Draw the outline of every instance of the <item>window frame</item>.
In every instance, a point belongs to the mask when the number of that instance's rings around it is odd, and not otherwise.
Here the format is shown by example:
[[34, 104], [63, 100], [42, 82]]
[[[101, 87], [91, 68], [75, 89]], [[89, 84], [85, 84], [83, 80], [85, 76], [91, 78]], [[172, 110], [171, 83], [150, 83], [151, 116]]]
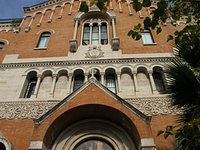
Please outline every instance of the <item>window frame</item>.
[[[106, 87], [111, 91], [114, 93], [117, 93], [117, 89], [116, 78], [114, 75], [110, 74], [106, 75]], [[109, 83], [107, 82], [110, 81]], [[112, 82], [111, 83], [111, 81], [112, 81]], [[108, 86], [108, 84], [109, 84], [109, 85]]]
[[34, 93], [36, 87], [37, 81], [37, 77], [35, 77], [31, 78], [28, 82], [27, 87], [24, 94], [24, 98], [31, 98], [31, 97]]
[[[156, 45], [157, 43], [155, 43], [155, 41], [152, 35], [151, 30], [148, 29], [145, 29], [141, 32], [141, 38], [143, 42], [143, 45]], [[144, 34], [148, 34], [146, 37]], [[151, 42], [148, 41], [151, 40]], [[150, 39], [148, 39], [149, 37]], [[149, 36], [147, 37], [147, 36]], [[147, 39], [147, 40], [146, 39]]]
[[[87, 46], [92, 45], [96, 46], [101, 45], [109, 45], [109, 25], [107, 20], [103, 19], [98, 19], [94, 18], [92, 19], [88, 19], [83, 22], [82, 27], [81, 40], [80, 44], [81, 42], [81, 46]], [[93, 38], [92, 36], [93, 32], [93, 25], [94, 25], [97, 24], [98, 28], [98, 44], [92, 44]], [[89, 27], [89, 44], [83, 44], [84, 42], [84, 31], [85, 25], [88, 25]], [[107, 40], [106, 44], [102, 44], [102, 40], [106, 40], [101, 38], [102, 32], [101, 33], [102, 25], [106, 25]], [[100, 23], [100, 28], [99, 26]]]
[[[40, 37], [38, 41], [37, 46], [35, 49], [47, 49], [51, 35], [51, 32], [47, 32], [49, 31], [45, 32], [44, 32], [40, 34]], [[42, 41], [44, 38], [44, 43], [42, 43]]]

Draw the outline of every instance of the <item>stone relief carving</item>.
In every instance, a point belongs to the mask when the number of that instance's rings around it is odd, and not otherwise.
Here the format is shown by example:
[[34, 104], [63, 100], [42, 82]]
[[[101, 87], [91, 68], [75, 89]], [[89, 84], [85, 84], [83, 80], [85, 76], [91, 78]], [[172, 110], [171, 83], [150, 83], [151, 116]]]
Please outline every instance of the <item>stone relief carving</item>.
[[1, 102], [0, 105], [0, 119], [22, 119], [33, 118], [37, 118], [46, 112], [54, 106], [54, 105], [58, 103], [59, 102]]
[[84, 54], [86, 55], [85, 58], [99, 58], [105, 56], [103, 54], [105, 53], [103, 52], [102, 51], [100, 46], [95, 47], [93, 46], [89, 46], [89, 49], [87, 53]]
[[[28, 118], [35, 119], [41, 116], [45, 113], [55, 105], [61, 101], [46, 102], [48, 101], [39, 101], [41, 102], [31, 101], [27, 102], [23, 101], [25, 102], [1, 102], [0, 105], [0, 119], [26, 119]], [[140, 98], [124, 99], [136, 108], [148, 116], [164, 114], [181, 114], [182, 110], [177, 108], [173, 106], [171, 106], [171, 103], [170, 98], [162, 97], [163, 98], [157, 97], [154, 97], [150, 98]]]
[[181, 114], [182, 112], [182, 110], [176, 107], [171, 105], [171, 100], [170, 98], [162, 97], [153, 97], [149, 98], [136, 98], [126, 99], [127, 103], [128, 102], [136, 108], [148, 116], [164, 114]]

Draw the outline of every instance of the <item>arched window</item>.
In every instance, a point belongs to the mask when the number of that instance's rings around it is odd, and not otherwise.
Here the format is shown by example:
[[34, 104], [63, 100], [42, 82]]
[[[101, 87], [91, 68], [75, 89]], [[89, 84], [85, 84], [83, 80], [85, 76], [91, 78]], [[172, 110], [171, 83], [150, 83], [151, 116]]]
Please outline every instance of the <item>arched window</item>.
[[94, 23], [92, 27], [92, 39], [91, 39], [92, 41], [92, 45], [98, 45], [99, 43], [99, 28], [97, 23]]
[[0, 150], [6, 150], [6, 149], [5, 145], [1, 142], [0, 143]]
[[37, 81], [37, 73], [34, 71], [33, 71], [29, 73], [28, 74], [26, 78], [26, 81], [24, 86], [24, 90], [22, 91], [24, 91], [22, 97], [25, 98], [31, 98], [31, 97], [34, 93]]
[[37, 81], [37, 77], [32, 77], [34, 78], [31, 78], [28, 84], [26, 92], [24, 97], [26, 98], [30, 98], [32, 94], [33, 96], [35, 89]]
[[49, 41], [49, 37], [50, 39], [51, 33], [49, 32], [45, 32], [41, 34], [37, 47], [38, 48], [47, 48], [48, 43]]
[[73, 91], [76, 90], [83, 85], [84, 81], [84, 74], [82, 70], [79, 69], [75, 71], [74, 74], [74, 79], [73, 77], [74, 82]]
[[104, 45], [108, 44], [108, 37], [107, 28], [107, 24], [106, 23], [102, 23], [101, 28], [101, 44]]
[[90, 41], [90, 29], [89, 24], [85, 24], [84, 26], [83, 33], [83, 38], [82, 45], [89, 45]]
[[73, 91], [77, 89], [81, 86], [83, 85], [84, 81], [84, 76], [80, 75], [76, 75], [78, 76], [75, 76], [74, 80], [74, 84]]
[[108, 30], [107, 23], [104, 21], [100, 19], [89, 19], [91, 20], [87, 20], [85, 24], [84, 22], [83, 32], [82, 43], [82, 45], [96, 45], [96, 46], [100, 44], [104, 45], [108, 44]]
[[141, 32], [141, 34], [143, 42], [143, 44], [151, 44], [156, 43], [154, 41], [151, 33], [150, 30], [146, 30], [148, 29], [144, 30]]
[[85, 141], [78, 146], [75, 150], [85, 150], [83, 149], [88, 150], [86, 149], [91, 150], [115, 150], [110, 146], [111, 145], [103, 141], [96, 139], [98, 140], [94, 139], [94, 140], [92, 139], [90, 140]]
[[115, 93], [116, 93], [116, 89], [115, 76], [111, 75], [107, 75], [106, 78], [106, 87], [111, 91]]
[[3, 44], [5, 43], [0, 41], [0, 50], [3, 50], [5, 44]]
[[156, 90], [160, 93], [164, 92], [165, 90], [164, 81], [163, 80], [163, 76], [161, 72], [163, 71], [159, 68], [154, 68], [153, 71], [153, 78], [156, 86]]

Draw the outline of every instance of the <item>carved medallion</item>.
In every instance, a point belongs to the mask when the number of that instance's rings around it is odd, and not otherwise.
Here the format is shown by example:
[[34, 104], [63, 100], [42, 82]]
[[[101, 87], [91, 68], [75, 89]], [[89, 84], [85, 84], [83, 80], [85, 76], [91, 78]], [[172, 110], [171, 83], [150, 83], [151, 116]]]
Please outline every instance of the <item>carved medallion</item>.
[[87, 53], [85, 53], [86, 56], [84, 57], [89, 58], [97, 58], [104, 57], [103, 53], [104, 54], [104, 52], [102, 52], [101, 47], [99, 46], [89, 46], [89, 49]]

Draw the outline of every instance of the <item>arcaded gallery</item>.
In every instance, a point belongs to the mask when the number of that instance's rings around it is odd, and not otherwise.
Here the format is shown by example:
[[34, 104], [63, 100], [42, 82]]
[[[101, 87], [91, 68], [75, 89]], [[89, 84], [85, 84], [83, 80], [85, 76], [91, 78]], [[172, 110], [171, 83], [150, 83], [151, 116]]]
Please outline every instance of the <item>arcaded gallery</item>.
[[139, 22], [143, 22], [144, 17], [151, 15], [151, 11], [155, 9], [159, 0], [153, 0], [150, 7], [137, 12], [132, 7], [132, 1], [111, 0], [107, 8], [107, 12], [102, 13], [96, 5], [90, 6], [87, 13], [79, 11], [81, 1], [75, 0], [46, 0], [48, 1], [24, 8], [24, 16], [19, 20], [9, 20], [0, 22], [0, 150], [174, 150], [175, 140], [172, 136], [166, 139], [162, 136], [157, 136], [158, 130], [164, 130], [167, 125], [173, 125], [176, 120], [176, 116], [181, 111], [171, 105], [170, 96], [166, 83], [165, 64], [170, 61], [173, 56], [173, 45], [166, 40], [167, 35], [174, 32], [185, 20], [175, 22], [169, 18], [166, 22], [161, 24], [163, 30], [159, 35], [153, 30], [142, 30], [142, 38], [137, 42], [126, 34]]

